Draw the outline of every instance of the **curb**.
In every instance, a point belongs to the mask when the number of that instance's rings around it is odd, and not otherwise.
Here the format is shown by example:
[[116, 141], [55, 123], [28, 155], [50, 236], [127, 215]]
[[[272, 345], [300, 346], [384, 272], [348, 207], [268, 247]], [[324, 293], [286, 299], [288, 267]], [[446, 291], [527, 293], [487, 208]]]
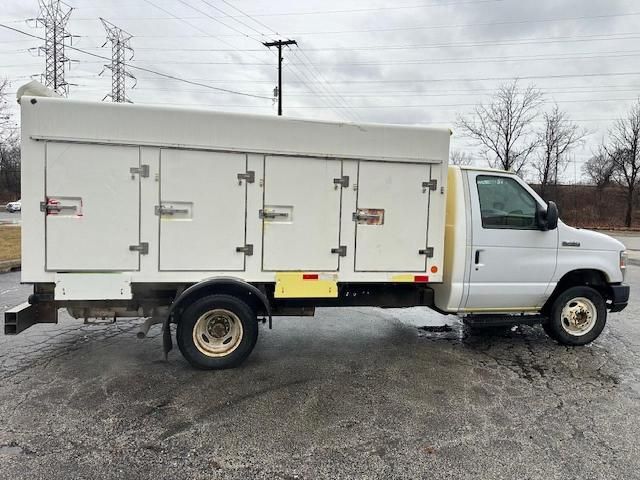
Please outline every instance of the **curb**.
[[19, 270], [21, 267], [21, 261], [22, 260], [18, 259], [16, 260], [0, 261], [0, 273], [6, 273], [12, 271]]

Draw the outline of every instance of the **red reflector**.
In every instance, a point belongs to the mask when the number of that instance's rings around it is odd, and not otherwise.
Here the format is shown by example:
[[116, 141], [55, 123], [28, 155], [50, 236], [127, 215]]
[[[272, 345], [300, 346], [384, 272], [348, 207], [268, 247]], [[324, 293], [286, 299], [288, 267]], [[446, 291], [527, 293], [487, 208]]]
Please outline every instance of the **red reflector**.
[[302, 278], [304, 279], [302, 280], [318, 280], [319, 277], [318, 274], [303, 274]]
[[414, 282], [427, 282], [429, 281], [429, 277], [425, 275], [417, 275], [415, 276], [414, 277]]

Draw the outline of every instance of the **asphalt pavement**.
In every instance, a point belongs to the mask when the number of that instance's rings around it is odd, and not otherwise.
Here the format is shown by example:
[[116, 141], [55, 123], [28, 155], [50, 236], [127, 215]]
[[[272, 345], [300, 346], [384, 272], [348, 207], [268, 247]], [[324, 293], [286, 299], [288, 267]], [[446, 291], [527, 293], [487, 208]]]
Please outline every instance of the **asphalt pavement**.
[[[151, 328], [151, 337], [140, 341], [134, 336], [141, 319], [89, 326], [62, 313], [59, 325], [38, 325], [17, 337], [0, 337], [0, 479], [305, 479], [338, 478], [413, 479], [629, 479], [640, 478], [640, 289], [640, 267], [630, 266], [627, 277], [632, 286], [632, 302], [626, 311], [611, 315], [603, 335], [590, 347], [565, 348], [548, 339], [538, 326], [479, 333], [470, 332], [453, 317], [443, 317], [426, 309], [386, 310], [372, 308], [318, 309], [316, 317], [275, 318], [273, 330], [261, 329], [257, 347], [244, 365], [234, 370], [207, 372], [192, 370], [176, 350], [164, 362], [158, 325]], [[18, 285], [19, 273], [0, 274], [0, 311], [25, 300], [30, 288]]]

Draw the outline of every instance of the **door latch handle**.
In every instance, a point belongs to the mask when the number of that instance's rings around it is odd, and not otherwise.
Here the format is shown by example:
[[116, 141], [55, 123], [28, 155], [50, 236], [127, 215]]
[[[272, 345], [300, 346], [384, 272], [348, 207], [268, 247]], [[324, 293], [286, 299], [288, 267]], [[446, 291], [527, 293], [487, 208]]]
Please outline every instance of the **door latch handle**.
[[480, 250], [476, 250], [475, 253], [475, 263], [477, 266], [480, 262]]
[[40, 202], [40, 211], [44, 212], [48, 214], [52, 212], [58, 213], [65, 210], [71, 210], [76, 211], [78, 206], [74, 205], [65, 205], [57, 203], [44, 202]]
[[156, 205], [155, 208], [155, 215], [159, 215], [159, 216], [163, 215], [186, 214], [190, 213], [188, 209], [182, 209], [167, 207], [163, 205]]
[[266, 210], [261, 209], [260, 211], [259, 209], [259, 218], [264, 219], [284, 218], [288, 217], [288, 213], [286, 212], [264, 211]]

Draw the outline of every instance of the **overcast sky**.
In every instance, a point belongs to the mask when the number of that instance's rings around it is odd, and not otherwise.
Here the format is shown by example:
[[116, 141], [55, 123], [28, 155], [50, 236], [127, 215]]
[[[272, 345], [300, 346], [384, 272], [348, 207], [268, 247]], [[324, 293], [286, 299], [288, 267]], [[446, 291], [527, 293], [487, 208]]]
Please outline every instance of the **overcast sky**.
[[[260, 43], [277, 38], [294, 38], [300, 46], [285, 50], [284, 91], [284, 115], [308, 118], [446, 126], [455, 129], [455, 116], [469, 112], [477, 102], [486, 101], [498, 85], [518, 76], [522, 85], [533, 83], [545, 93], [547, 109], [555, 102], [577, 122], [592, 132], [583, 148], [575, 152], [575, 163], [566, 171], [565, 180], [579, 178], [581, 164], [604, 136], [611, 121], [624, 113], [640, 92], [640, 7], [637, 0], [401, 0], [394, 2], [375, 0], [271, 0], [67, 0], [73, 9], [68, 26], [75, 47], [110, 57], [110, 48], [100, 48], [106, 38], [98, 17], [103, 17], [131, 33], [135, 57], [132, 64], [205, 84], [270, 98], [277, 80], [276, 55]], [[136, 88], [128, 90], [128, 97], [136, 103], [159, 103], [200, 106], [222, 110], [276, 114], [272, 100], [224, 93], [167, 79], [132, 69], [138, 80]], [[44, 69], [44, 59], [28, 51], [42, 42], [0, 28], [0, 76], [10, 79], [12, 92]], [[98, 76], [105, 62], [70, 49], [67, 55], [75, 61], [67, 73], [71, 98], [101, 100], [110, 90], [110, 72]], [[37, 0], [2, 0], [0, 22], [42, 37], [44, 30], [24, 21], [39, 15]], [[454, 134], [453, 148], [475, 152], [466, 139]]]

